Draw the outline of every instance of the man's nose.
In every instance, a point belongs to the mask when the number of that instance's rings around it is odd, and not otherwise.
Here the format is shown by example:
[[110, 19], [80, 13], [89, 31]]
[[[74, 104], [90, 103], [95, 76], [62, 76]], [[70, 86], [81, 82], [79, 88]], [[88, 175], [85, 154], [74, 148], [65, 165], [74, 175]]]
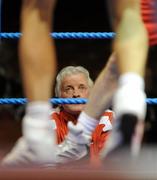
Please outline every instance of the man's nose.
[[80, 95], [79, 90], [76, 90], [76, 88], [73, 92], [73, 98], [77, 98], [81, 96]]

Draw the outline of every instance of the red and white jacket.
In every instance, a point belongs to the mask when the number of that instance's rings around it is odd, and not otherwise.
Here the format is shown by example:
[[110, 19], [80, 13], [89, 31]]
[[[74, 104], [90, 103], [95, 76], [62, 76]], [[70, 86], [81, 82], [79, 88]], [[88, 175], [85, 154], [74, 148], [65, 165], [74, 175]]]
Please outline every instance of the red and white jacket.
[[[99, 153], [104, 146], [105, 146], [106, 140], [107, 140], [111, 130], [112, 130], [112, 123], [114, 118], [114, 114], [113, 111], [109, 110], [108, 110], [106, 111], [105, 111], [101, 118], [99, 123], [95, 129], [92, 135], [92, 139], [90, 147], [90, 160], [92, 161], [96, 161], [100, 158], [98, 158]], [[67, 111], [61, 110], [56, 110], [52, 112], [52, 120], [55, 131], [56, 129], [57, 138], [57, 142], [58, 144], [62, 143], [63, 140], [64, 142], [65, 137], [68, 133], [68, 129], [67, 125], [69, 121], [72, 121], [75, 125], [77, 122], [77, 117], [66, 112]]]

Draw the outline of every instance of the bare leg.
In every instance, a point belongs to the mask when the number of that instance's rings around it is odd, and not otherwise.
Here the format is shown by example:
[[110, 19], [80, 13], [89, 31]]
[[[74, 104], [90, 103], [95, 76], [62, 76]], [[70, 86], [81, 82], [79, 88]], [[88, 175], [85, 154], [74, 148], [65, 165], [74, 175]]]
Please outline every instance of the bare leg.
[[[19, 50], [20, 61], [23, 79], [23, 84], [26, 96], [29, 102], [26, 107], [26, 112], [25, 116], [23, 120], [23, 134], [27, 144], [39, 157], [39, 162], [43, 163], [46, 162], [52, 162], [55, 157], [55, 140], [56, 140], [52, 125], [50, 121], [50, 113], [52, 109], [49, 99], [51, 98], [52, 89], [56, 72], [56, 59], [54, 43], [53, 39], [50, 36], [51, 28], [53, 24], [52, 17], [54, 13], [55, 6], [56, 0], [23, 0], [23, 3], [21, 17], [21, 30], [23, 34], [22, 38], [20, 39]], [[51, 149], [48, 153], [47, 149]], [[52, 156], [52, 151], [54, 152]]]
[[91, 134], [94, 130], [99, 122], [100, 118], [105, 111], [106, 110], [108, 109], [111, 104], [112, 99], [114, 94], [117, 87], [118, 72], [116, 66], [116, 56], [114, 52], [109, 58], [108, 62], [101, 72], [96, 80], [95, 84], [90, 93], [90, 94], [87, 105], [86, 106], [84, 110], [80, 115], [77, 124], [82, 124], [85, 130], [86, 134], [91, 135]]
[[112, 53], [108, 60], [107, 64], [106, 65], [101, 72], [97, 78], [90, 94], [88, 102], [84, 110], [89, 116], [94, 118], [95, 119], [99, 120], [104, 111], [110, 107], [112, 103], [112, 99], [115, 92], [117, 88], [117, 82], [119, 75], [119, 74], [117, 70], [117, 61], [116, 54], [114, 53]]
[[114, 8], [112, 12], [116, 13], [112, 16], [113, 20], [113, 25], [117, 35], [114, 41], [113, 46], [114, 51], [117, 53], [119, 70], [120, 73], [123, 74], [127, 72], [134, 72], [142, 76], [144, 75], [147, 56], [148, 46], [148, 40], [147, 33], [142, 20], [140, 12], [140, 0], [120, 0], [112, 2], [112, 0], [110, 2]]
[[49, 36], [53, 22], [52, 21], [52, 10], [54, 9], [55, 1], [53, 0], [39, 1], [41, 0], [23, 0], [23, 3], [21, 17], [21, 30], [23, 34], [22, 38], [20, 39], [19, 52], [21, 66], [23, 78], [23, 83], [26, 96], [30, 101], [47, 101], [51, 96], [52, 91], [52, 87], [56, 72], [56, 59], [54, 43], [53, 39]]
[[51, 28], [52, 24], [51, 17], [53, 13], [55, 5], [55, 0], [23, 0], [21, 16], [21, 30], [23, 35], [19, 43], [19, 52], [20, 62], [23, 79], [23, 85], [26, 97], [28, 98], [28, 102], [26, 106], [26, 113], [23, 119], [23, 130], [22, 128], [23, 137], [19, 139], [17, 143], [9, 154], [3, 159], [2, 165], [14, 167], [19, 166], [43, 165], [51, 163], [52, 165], [55, 161], [56, 155], [56, 139], [50, 119], [50, 113], [52, 108], [49, 99], [51, 96], [52, 88], [56, 72], [56, 61], [54, 44], [53, 40], [50, 36]]
[[[117, 34], [114, 40], [113, 45], [113, 50], [116, 52], [118, 60], [118, 67], [120, 74], [117, 91], [114, 97], [114, 103], [113, 101], [114, 110], [118, 119], [125, 119], [125, 115], [131, 115], [133, 119], [137, 119], [137, 126], [140, 126], [140, 128], [136, 128], [135, 134], [138, 134], [138, 139], [136, 135], [131, 139], [130, 134], [124, 133], [125, 137], [121, 138], [125, 141], [132, 141], [132, 147], [134, 147], [135, 143], [138, 144], [133, 151], [137, 150], [139, 146], [141, 140], [141, 136], [139, 136], [138, 129], [140, 129], [140, 132], [143, 126], [144, 128], [143, 121], [145, 119], [146, 111], [146, 105], [145, 100], [146, 96], [144, 92], [144, 81], [143, 77], [145, 72], [145, 66], [147, 57], [148, 45], [148, 40], [147, 33], [141, 18], [140, 9], [140, 0], [120, 0], [114, 1], [109, 1], [111, 10], [113, 26]], [[119, 125], [123, 130], [130, 128], [135, 125], [132, 120], [129, 121], [127, 116], [127, 120], [123, 121], [128, 126], [124, 128], [120, 125]], [[112, 139], [118, 137], [118, 135], [114, 135], [116, 136]], [[115, 123], [120, 124], [120, 122], [118, 121]], [[134, 127], [131, 128], [134, 129]], [[139, 134], [142, 135], [142, 133]]]

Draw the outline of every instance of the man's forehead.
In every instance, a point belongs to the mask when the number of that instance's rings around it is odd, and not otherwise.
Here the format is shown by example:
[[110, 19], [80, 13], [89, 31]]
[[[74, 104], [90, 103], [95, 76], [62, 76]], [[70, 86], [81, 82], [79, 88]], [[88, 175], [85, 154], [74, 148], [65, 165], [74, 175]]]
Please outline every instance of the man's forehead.
[[87, 78], [83, 75], [77, 75], [79, 76], [75, 75], [77, 76], [73, 75], [68, 75], [70, 76], [66, 76], [62, 81], [62, 85], [64, 86], [73, 85], [87, 85], [88, 83]]
[[78, 83], [77, 79], [81, 80], [82, 81], [87, 81], [87, 77], [82, 73], [78, 73], [76, 74], [72, 74], [64, 76], [64, 79], [63, 77], [62, 82], [67, 81], [75, 81], [73, 82], [77, 81]]

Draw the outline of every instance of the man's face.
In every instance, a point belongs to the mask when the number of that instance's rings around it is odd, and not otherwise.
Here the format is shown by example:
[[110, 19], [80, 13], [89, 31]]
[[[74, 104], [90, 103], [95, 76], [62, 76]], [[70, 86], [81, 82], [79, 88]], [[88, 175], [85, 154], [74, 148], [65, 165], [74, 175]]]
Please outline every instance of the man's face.
[[[88, 98], [90, 90], [90, 88], [88, 84], [87, 79], [83, 73], [79, 73], [79, 74], [68, 75], [63, 78], [61, 85], [61, 98]], [[79, 114], [84, 108], [85, 104], [74, 104], [68, 105], [70, 104], [64, 104], [63, 107], [66, 111], [72, 114]]]

